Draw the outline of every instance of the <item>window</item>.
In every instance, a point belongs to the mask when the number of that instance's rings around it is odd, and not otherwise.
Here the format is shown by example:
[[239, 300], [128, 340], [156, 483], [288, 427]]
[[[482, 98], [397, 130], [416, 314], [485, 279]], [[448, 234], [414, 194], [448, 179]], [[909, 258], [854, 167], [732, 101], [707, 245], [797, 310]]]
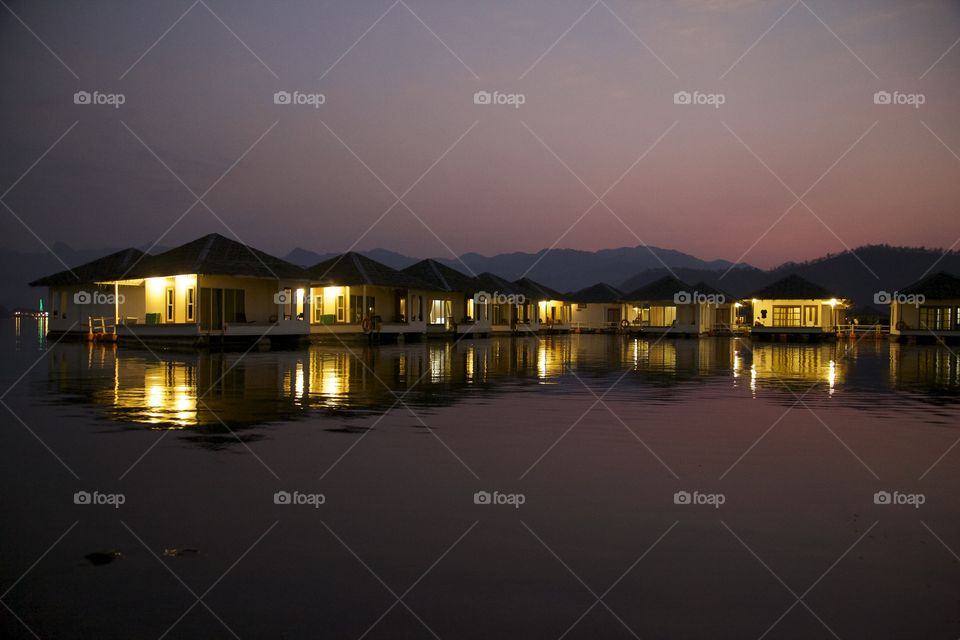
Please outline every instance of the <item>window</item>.
[[430, 324], [447, 324], [447, 316], [451, 314], [451, 303], [447, 300], [432, 300], [430, 303]]
[[492, 304], [492, 324], [499, 325], [503, 325], [508, 324], [505, 311], [511, 308], [509, 305], [497, 304]]
[[165, 322], [171, 323], [175, 322], [175, 303], [174, 288], [167, 288], [165, 291]]
[[775, 305], [773, 308], [773, 327], [798, 327], [802, 326], [800, 322], [801, 316], [801, 306], [787, 306]]
[[804, 305], [804, 326], [818, 326], [818, 307], [814, 305]]
[[581, 303], [577, 303], [577, 309], [578, 311], [582, 311], [587, 309], [587, 304]]
[[606, 322], [613, 324], [619, 324], [621, 317], [621, 308], [607, 308], [606, 313]]
[[342, 295], [337, 296], [336, 309], [336, 322], [346, 322], [346, 316], [345, 297], [346, 296]]
[[322, 317], [324, 314], [324, 299], [322, 295], [314, 296], [314, 322], [318, 323], [322, 321]]
[[919, 309], [919, 322], [921, 328], [937, 331], [937, 330], [944, 331], [951, 330], [954, 326], [952, 321], [953, 309], [950, 307], [935, 307], [921, 306]]
[[186, 289], [186, 302], [185, 306], [186, 322], [195, 322], [195, 288], [191, 287]]

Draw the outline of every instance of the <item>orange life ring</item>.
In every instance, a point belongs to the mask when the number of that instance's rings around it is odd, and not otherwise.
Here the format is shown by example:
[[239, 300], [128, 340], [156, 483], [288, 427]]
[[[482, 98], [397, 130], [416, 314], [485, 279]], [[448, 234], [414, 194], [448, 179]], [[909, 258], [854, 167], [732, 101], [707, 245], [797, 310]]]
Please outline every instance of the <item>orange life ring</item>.
[[903, 321], [898, 321], [895, 326], [898, 331], [903, 330], [908, 328], [908, 325]]
[[626, 329], [630, 326], [630, 322], [626, 319], [622, 319], [620, 323], [621, 330], [622, 329]]

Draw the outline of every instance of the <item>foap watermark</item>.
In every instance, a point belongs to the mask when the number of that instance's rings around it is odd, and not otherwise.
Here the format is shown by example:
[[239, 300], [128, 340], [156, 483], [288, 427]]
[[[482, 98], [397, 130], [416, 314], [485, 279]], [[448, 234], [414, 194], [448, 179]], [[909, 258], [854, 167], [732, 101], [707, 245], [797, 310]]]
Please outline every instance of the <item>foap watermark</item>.
[[321, 93], [307, 93], [296, 90], [291, 92], [281, 90], [274, 93], [273, 100], [275, 105], [283, 105], [310, 106], [318, 110], [326, 101], [325, 95]]
[[503, 93], [496, 91], [491, 92], [482, 90], [474, 93], [473, 98], [474, 105], [503, 105], [512, 106], [518, 110], [526, 101], [525, 94], [519, 93]]
[[897, 491], [890, 492], [882, 490], [874, 493], [873, 500], [874, 504], [879, 505], [888, 505], [911, 506], [917, 509], [926, 502], [925, 494], [919, 493], [904, 493]]
[[688, 92], [690, 91], [679, 91], [673, 94], [673, 102], [677, 105], [694, 105], [713, 106], [716, 110], [727, 101], [724, 93], [705, 93], [698, 91]]
[[874, 104], [879, 105], [889, 105], [912, 106], [917, 109], [926, 102], [925, 94], [919, 93], [906, 93], [898, 91], [889, 92], [881, 90], [874, 93], [873, 100]]
[[474, 301], [478, 304], [524, 304], [527, 300], [523, 294], [506, 294], [499, 292], [493, 292], [479, 291], [474, 296]]
[[714, 293], [709, 294], [696, 291], [679, 291], [674, 294], [674, 303], [680, 305], [694, 304], [719, 305], [725, 304], [726, 298], [724, 294]]
[[274, 493], [273, 500], [276, 505], [310, 506], [317, 509], [327, 501], [324, 493], [304, 493], [296, 490], [292, 492], [282, 490]]
[[89, 492], [89, 491], [82, 490], [73, 493], [73, 504], [82, 505], [111, 506], [117, 509], [126, 502], [126, 496], [122, 493], [102, 493], [98, 491]]
[[99, 291], [79, 291], [74, 293], [73, 300], [74, 304], [79, 305], [87, 305], [92, 304], [105, 305], [124, 304], [125, 298], [123, 294], [106, 293]]
[[489, 492], [487, 491], [479, 491], [474, 493], [473, 498], [474, 504], [479, 505], [507, 505], [512, 506], [517, 509], [526, 502], [525, 494], [519, 493], [502, 493], [498, 491]]
[[679, 505], [688, 505], [711, 506], [717, 509], [726, 502], [725, 494], [719, 493], [702, 493], [696, 490], [692, 492], [682, 490], [673, 493], [673, 503]]
[[73, 98], [74, 105], [94, 105], [111, 106], [117, 109], [127, 101], [124, 93], [105, 93], [95, 90], [91, 92], [83, 90], [74, 93]]
[[896, 291], [892, 293], [885, 291], [879, 291], [874, 294], [874, 304], [893, 304], [891, 303], [914, 305], [918, 307], [925, 303], [925, 294], [904, 294]]
[[292, 303], [293, 299], [293, 295], [291, 291], [279, 291], [274, 294], [274, 303], [278, 305], [287, 305]]

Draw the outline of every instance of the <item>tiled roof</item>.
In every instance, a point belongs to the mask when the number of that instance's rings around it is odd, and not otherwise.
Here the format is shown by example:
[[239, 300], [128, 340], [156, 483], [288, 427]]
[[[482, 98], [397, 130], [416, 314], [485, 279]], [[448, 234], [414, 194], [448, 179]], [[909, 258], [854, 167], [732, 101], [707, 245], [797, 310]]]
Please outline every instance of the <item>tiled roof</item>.
[[58, 286], [76, 284], [84, 284], [115, 279], [147, 254], [135, 248], [127, 248], [73, 268], [50, 275], [31, 282], [29, 286]]
[[942, 300], [949, 299], [960, 299], [960, 279], [946, 272], [938, 272], [908, 287], [901, 292], [905, 294], [921, 294], [930, 299], [938, 299]]
[[608, 284], [601, 282], [573, 293], [567, 294], [566, 298], [573, 302], [580, 303], [611, 303], [623, 301], [624, 297], [623, 292]]
[[381, 286], [401, 288], [432, 289], [433, 287], [426, 282], [408, 273], [394, 269], [384, 264], [355, 252], [349, 252], [319, 263], [309, 268], [313, 281], [325, 285], [353, 286], [362, 285]]
[[680, 292], [691, 292], [693, 288], [673, 276], [667, 275], [646, 285], [626, 294], [625, 299], [631, 301], [639, 302], [648, 301], [673, 301], [676, 294]]
[[466, 275], [433, 259], [425, 259], [400, 271], [417, 278], [431, 285], [432, 289], [445, 291], [472, 294], [483, 288], [477, 279]]
[[126, 274], [118, 273], [116, 277], [135, 278], [167, 276], [181, 274], [221, 275], [269, 278], [310, 279], [303, 268], [239, 242], [214, 233], [202, 237], [159, 254], [145, 258]]
[[795, 274], [791, 274], [745, 297], [748, 298], [760, 299], [805, 300], [837, 298], [843, 297], [821, 286], [811, 282]]

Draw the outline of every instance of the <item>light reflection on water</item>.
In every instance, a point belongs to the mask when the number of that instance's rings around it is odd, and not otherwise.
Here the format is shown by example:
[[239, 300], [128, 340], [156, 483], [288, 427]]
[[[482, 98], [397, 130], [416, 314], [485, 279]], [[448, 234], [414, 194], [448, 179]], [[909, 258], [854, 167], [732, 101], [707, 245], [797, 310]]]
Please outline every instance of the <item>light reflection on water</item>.
[[295, 420], [312, 414], [367, 415], [388, 410], [402, 397], [404, 404], [426, 410], [465, 401], [522, 402], [522, 393], [535, 391], [573, 395], [600, 394], [616, 382], [613, 398], [620, 402], [671, 404], [688, 400], [690, 392], [700, 399], [733, 397], [758, 398], [790, 406], [800, 398], [809, 405], [828, 402], [863, 409], [881, 417], [914, 413], [917, 420], [940, 423], [960, 398], [960, 362], [954, 352], [943, 347], [898, 345], [880, 341], [799, 344], [751, 342], [732, 338], [661, 340], [626, 339], [620, 336], [573, 335], [466, 340], [459, 343], [436, 341], [375, 347], [314, 345], [300, 351], [155, 353], [124, 347], [78, 344], [55, 344], [48, 357], [48, 390], [54, 402], [80, 402], [110, 419], [162, 429], [195, 427], [246, 426]]

